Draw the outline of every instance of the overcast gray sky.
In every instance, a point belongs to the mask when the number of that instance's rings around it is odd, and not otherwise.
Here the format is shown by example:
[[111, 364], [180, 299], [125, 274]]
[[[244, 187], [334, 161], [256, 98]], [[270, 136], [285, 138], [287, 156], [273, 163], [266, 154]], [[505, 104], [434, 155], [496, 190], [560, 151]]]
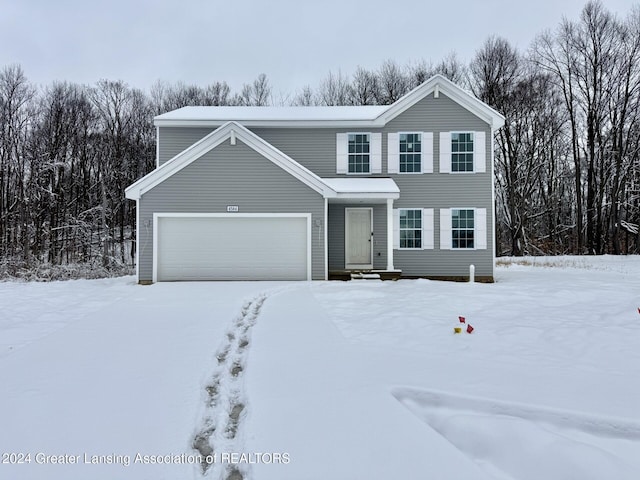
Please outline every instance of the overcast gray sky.
[[[91, 84], [102, 78], [125, 81], [132, 86], [147, 89], [158, 79], [204, 85], [225, 79], [235, 91], [265, 72], [275, 93], [292, 94], [307, 84], [314, 86], [331, 71], [351, 74], [358, 65], [371, 69], [379, 67], [384, 60], [393, 59], [402, 64], [423, 60], [437, 62], [453, 51], [466, 63], [490, 34], [505, 37], [521, 49], [526, 49], [534, 37], [543, 30], [556, 28], [563, 15], [577, 20], [585, 0], [466, 0], [431, 2], [423, 0], [324, 0], [312, 2], [301, 0], [109, 0], [0, 0], [0, 67], [14, 63], [21, 64], [30, 81], [47, 85], [55, 79]], [[637, 0], [605, 0], [606, 7], [619, 16], [625, 16]]]

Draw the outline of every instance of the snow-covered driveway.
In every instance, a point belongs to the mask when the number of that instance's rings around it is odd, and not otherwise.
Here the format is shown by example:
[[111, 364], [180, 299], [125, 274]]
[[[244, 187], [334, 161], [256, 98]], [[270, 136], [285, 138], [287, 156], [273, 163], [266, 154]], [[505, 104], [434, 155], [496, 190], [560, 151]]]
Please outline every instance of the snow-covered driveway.
[[[190, 460], [170, 459], [168, 464], [148, 464], [152, 457], [193, 452], [190, 445], [197, 428], [204, 402], [203, 387], [216, 365], [215, 355], [232, 321], [247, 300], [276, 285], [267, 283], [184, 283], [158, 284], [146, 287], [134, 285], [132, 278], [107, 280], [58, 282], [48, 284], [0, 283], [0, 349], [0, 451], [5, 457], [0, 465], [0, 479], [143, 479], [193, 479], [200, 466]], [[20, 455], [28, 455], [30, 463], [17, 464]], [[137, 453], [148, 456], [141, 463], [134, 463]]]

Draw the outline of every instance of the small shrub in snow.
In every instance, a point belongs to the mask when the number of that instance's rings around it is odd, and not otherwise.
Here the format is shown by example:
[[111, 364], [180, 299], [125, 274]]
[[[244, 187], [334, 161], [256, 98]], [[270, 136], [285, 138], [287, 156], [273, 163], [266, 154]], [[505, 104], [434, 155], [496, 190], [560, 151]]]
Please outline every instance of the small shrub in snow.
[[54, 265], [45, 262], [41, 262], [28, 266], [22, 262], [8, 259], [0, 260], [0, 279], [5, 281], [10, 280], [43, 282], [80, 279], [89, 279], [110, 278], [135, 274], [135, 268], [129, 265], [114, 263], [108, 268], [91, 263], [80, 263], [72, 264]]

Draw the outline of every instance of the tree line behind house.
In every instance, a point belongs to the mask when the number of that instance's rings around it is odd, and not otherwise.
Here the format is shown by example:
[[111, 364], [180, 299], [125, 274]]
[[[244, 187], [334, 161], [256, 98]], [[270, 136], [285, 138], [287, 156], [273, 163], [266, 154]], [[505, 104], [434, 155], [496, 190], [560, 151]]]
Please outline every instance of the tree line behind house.
[[623, 18], [617, 18], [598, 1], [588, 3], [577, 20], [564, 19], [555, 29], [540, 34], [527, 51], [520, 51], [503, 38], [490, 36], [467, 65], [452, 54], [435, 65], [424, 61], [404, 66], [390, 59], [373, 71], [359, 66], [352, 75], [331, 72], [315, 87], [305, 86], [288, 96], [275, 96], [264, 73], [235, 93], [224, 80], [203, 86], [157, 81], [148, 93], [119, 81], [102, 80], [91, 86], [59, 81], [45, 87], [32, 86], [19, 64], [0, 69], [0, 276], [17, 275], [44, 266], [84, 265], [85, 274], [98, 276], [130, 269], [134, 262], [135, 204], [124, 198], [124, 188], [155, 168], [155, 139], [154, 116], [187, 105], [361, 105], [391, 104], [435, 73], [441, 73], [505, 115], [507, 124], [495, 135], [496, 247], [497, 255], [640, 253], [640, 8], [635, 8]]

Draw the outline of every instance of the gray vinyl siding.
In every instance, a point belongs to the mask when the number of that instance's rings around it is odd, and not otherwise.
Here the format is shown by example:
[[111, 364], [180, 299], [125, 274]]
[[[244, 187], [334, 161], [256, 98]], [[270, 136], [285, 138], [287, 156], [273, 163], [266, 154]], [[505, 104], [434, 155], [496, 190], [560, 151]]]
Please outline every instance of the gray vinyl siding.
[[386, 269], [387, 263], [386, 204], [360, 204], [355, 205], [339, 204], [332, 204], [330, 203], [328, 207], [328, 256], [329, 270], [341, 270], [345, 269], [345, 208], [354, 207], [366, 207], [373, 208], [373, 269]]
[[[404, 276], [468, 276], [470, 264], [475, 264], [477, 276], [493, 276], [493, 237], [494, 233], [492, 188], [493, 174], [491, 143], [492, 132], [488, 124], [440, 92], [439, 99], [429, 95], [383, 127], [383, 172], [387, 172], [387, 134], [391, 132], [413, 131], [422, 132], [433, 132], [434, 150], [433, 154], [434, 174], [395, 174], [391, 176], [400, 188], [400, 198], [394, 202], [394, 208], [434, 208], [434, 250], [394, 250], [394, 267], [401, 269]], [[444, 131], [484, 131], [486, 143], [486, 173], [475, 173], [439, 174], [439, 134]], [[487, 248], [480, 250], [440, 250], [440, 209], [471, 207], [487, 209]]]
[[158, 136], [159, 151], [158, 166], [162, 165], [176, 155], [203, 138], [214, 130], [214, 128], [186, 127], [159, 127]]
[[234, 147], [227, 140], [143, 195], [140, 200], [139, 257], [139, 281], [152, 281], [153, 243], [153, 213], [167, 212], [204, 213], [226, 213], [227, 205], [238, 205], [240, 213], [312, 213], [312, 279], [319, 280], [325, 279], [324, 232], [324, 197], [238, 140]]
[[[321, 177], [337, 177], [336, 170], [336, 133], [345, 131], [344, 129], [324, 128], [311, 129], [307, 128], [251, 128], [251, 131], [307, 168]], [[353, 131], [371, 132], [371, 129], [358, 129]]]

